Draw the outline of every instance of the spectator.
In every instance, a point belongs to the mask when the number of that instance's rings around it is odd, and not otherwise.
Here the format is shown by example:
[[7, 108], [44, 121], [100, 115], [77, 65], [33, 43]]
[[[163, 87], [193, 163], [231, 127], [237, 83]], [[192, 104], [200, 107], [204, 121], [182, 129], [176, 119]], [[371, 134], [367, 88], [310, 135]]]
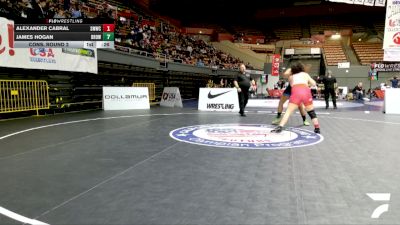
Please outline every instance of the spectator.
[[276, 85], [277, 89], [283, 89], [285, 85], [285, 81], [282, 79], [278, 80], [278, 81]]
[[82, 16], [81, 10], [79, 5], [77, 2], [71, 9], [71, 18], [81, 18]]
[[354, 99], [357, 100], [363, 100], [364, 96], [364, 91], [362, 82], [359, 82], [357, 85], [353, 90]]
[[38, 2], [34, 1], [31, 3], [37, 3], [33, 5], [33, 11], [32, 16], [33, 18], [44, 19], [46, 18], [48, 14], [46, 9], [47, 5], [47, 4], [46, 0], [39, 0]]
[[71, 1], [69, 0], [64, 0], [63, 3], [64, 1], [64, 5], [63, 9], [65, 10], [69, 10], [70, 9], [70, 5]]
[[54, 16], [53, 18], [58, 19], [66, 18], [66, 16], [63, 8], [59, 7], [61, 8], [58, 8], [57, 12]]
[[198, 59], [197, 64], [198, 67], [204, 67], [204, 64], [202, 60], [200, 59]]
[[390, 80], [392, 87], [393, 88], [398, 88], [399, 86], [399, 81], [400, 79], [396, 76], [395, 76], [391, 79]]
[[387, 86], [386, 83], [382, 83], [381, 82], [380, 87], [379, 89], [382, 90], [386, 90]]
[[11, 9], [13, 8], [9, 7], [13, 5], [6, 0], [0, 0], [0, 17], [4, 17], [12, 19], [10, 18], [11, 14]]

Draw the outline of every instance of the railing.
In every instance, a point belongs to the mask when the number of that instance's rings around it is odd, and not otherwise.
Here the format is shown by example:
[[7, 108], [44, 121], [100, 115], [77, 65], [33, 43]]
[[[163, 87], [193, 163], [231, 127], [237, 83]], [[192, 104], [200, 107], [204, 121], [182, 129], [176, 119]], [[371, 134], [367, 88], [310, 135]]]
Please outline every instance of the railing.
[[134, 83], [133, 82], [132, 87], [147, 87], [149, 92], [149, 99], [150, 101], [154, 101], [156, 99], [155, 88], [155, 83]]
[[115, 50], [117, 50], [123, 52], [124, 52], [135, 55], [140, 55], [142, 56], [155, 58], [160, 59], [164, 59], [165, 62], [167, 59], [166, 55], [164, 54], [158, 54], [157, 52], [156, 56], [152, 53], [147, 52], [145, 51], [137, 50], [132, 48], [116, 45], [115, 46]]
[[36, 110], [37, 115], [39, 115], [39, 109], [49, 109], [49, 101], [48, 84], [46, 81], [38, 80], [0, 80], [0, 113], [11, 113], [16, 112]]

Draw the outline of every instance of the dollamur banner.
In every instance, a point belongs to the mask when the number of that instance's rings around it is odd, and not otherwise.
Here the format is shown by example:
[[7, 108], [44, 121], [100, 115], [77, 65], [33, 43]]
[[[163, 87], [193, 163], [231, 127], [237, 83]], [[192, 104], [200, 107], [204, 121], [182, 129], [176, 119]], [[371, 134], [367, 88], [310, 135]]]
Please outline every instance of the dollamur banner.
[[5, 18], [0, 17], [0, 67], [9, 67], [29, 69], [57, 70], [66, 71], [97, 73], [98, 72], [97, 53], [96, 49], [81, 49], [59, 48], [14, 48], [14, 22]]

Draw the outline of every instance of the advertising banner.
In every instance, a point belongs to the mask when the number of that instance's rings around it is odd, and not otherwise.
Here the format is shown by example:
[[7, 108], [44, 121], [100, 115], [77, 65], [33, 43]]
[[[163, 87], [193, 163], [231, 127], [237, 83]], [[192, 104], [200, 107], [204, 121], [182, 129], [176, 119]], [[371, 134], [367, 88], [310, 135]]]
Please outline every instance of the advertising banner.
[[384, 38], [383, 49], [396, 49], [394, 48], [400, 49], [400, 1], [396, 0], [388, 0], [387, 5], [386, 14], [385, 29]]
[[162, 97], [161, 99], [160, 106], [169, 107], [178, 107], [182, 108], [183, 106], [181, 97], [180, 92], [178, 87], [165, 87], [163, 91]]
[[383, 62], [381, 63], [375, 63], [371, 64], [371, 69], [376, 71], [377, 72], [400, 72], [400, 63], [387, 63]]
[[272, 68], [271, 75], [274, 76], [279, 76], [279, 72], [280, 60], [280, 55], [278, 54], [274, 54], [273, 57], [272, 64]]
[[122, 110], [143, 109], [149, 109], [150, 107], [148, 88], [146, 87], [103, 87], [103, 110]]
[[236, 88], [200, 88], [199, 95], [199, 100], [198, 109], [202, 111], [220, 111], [239, 112], [238, 92]]

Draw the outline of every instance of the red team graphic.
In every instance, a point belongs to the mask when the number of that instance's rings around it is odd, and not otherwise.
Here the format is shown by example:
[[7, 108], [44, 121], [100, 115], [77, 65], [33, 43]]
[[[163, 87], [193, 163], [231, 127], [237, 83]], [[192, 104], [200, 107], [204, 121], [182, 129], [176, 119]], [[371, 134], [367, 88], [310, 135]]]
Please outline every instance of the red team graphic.
[[394, 33], [393, 40], [394, 43], [399, 45], [400, 43], [400, 32], [397, 32], [395, 35]]
[[[15, 52], [13, 48], [14, 46], [14, 28], [12, 24], [7, 24], [8, 36], [8, 47], [10, 48], [9, 51], [9, 55], [12, 56], [16, 53]], [[5, 52], [7, 43], [5, 43], [5, 37], [2, 37], [0, 33], [0, 54], [3, 54]]]

